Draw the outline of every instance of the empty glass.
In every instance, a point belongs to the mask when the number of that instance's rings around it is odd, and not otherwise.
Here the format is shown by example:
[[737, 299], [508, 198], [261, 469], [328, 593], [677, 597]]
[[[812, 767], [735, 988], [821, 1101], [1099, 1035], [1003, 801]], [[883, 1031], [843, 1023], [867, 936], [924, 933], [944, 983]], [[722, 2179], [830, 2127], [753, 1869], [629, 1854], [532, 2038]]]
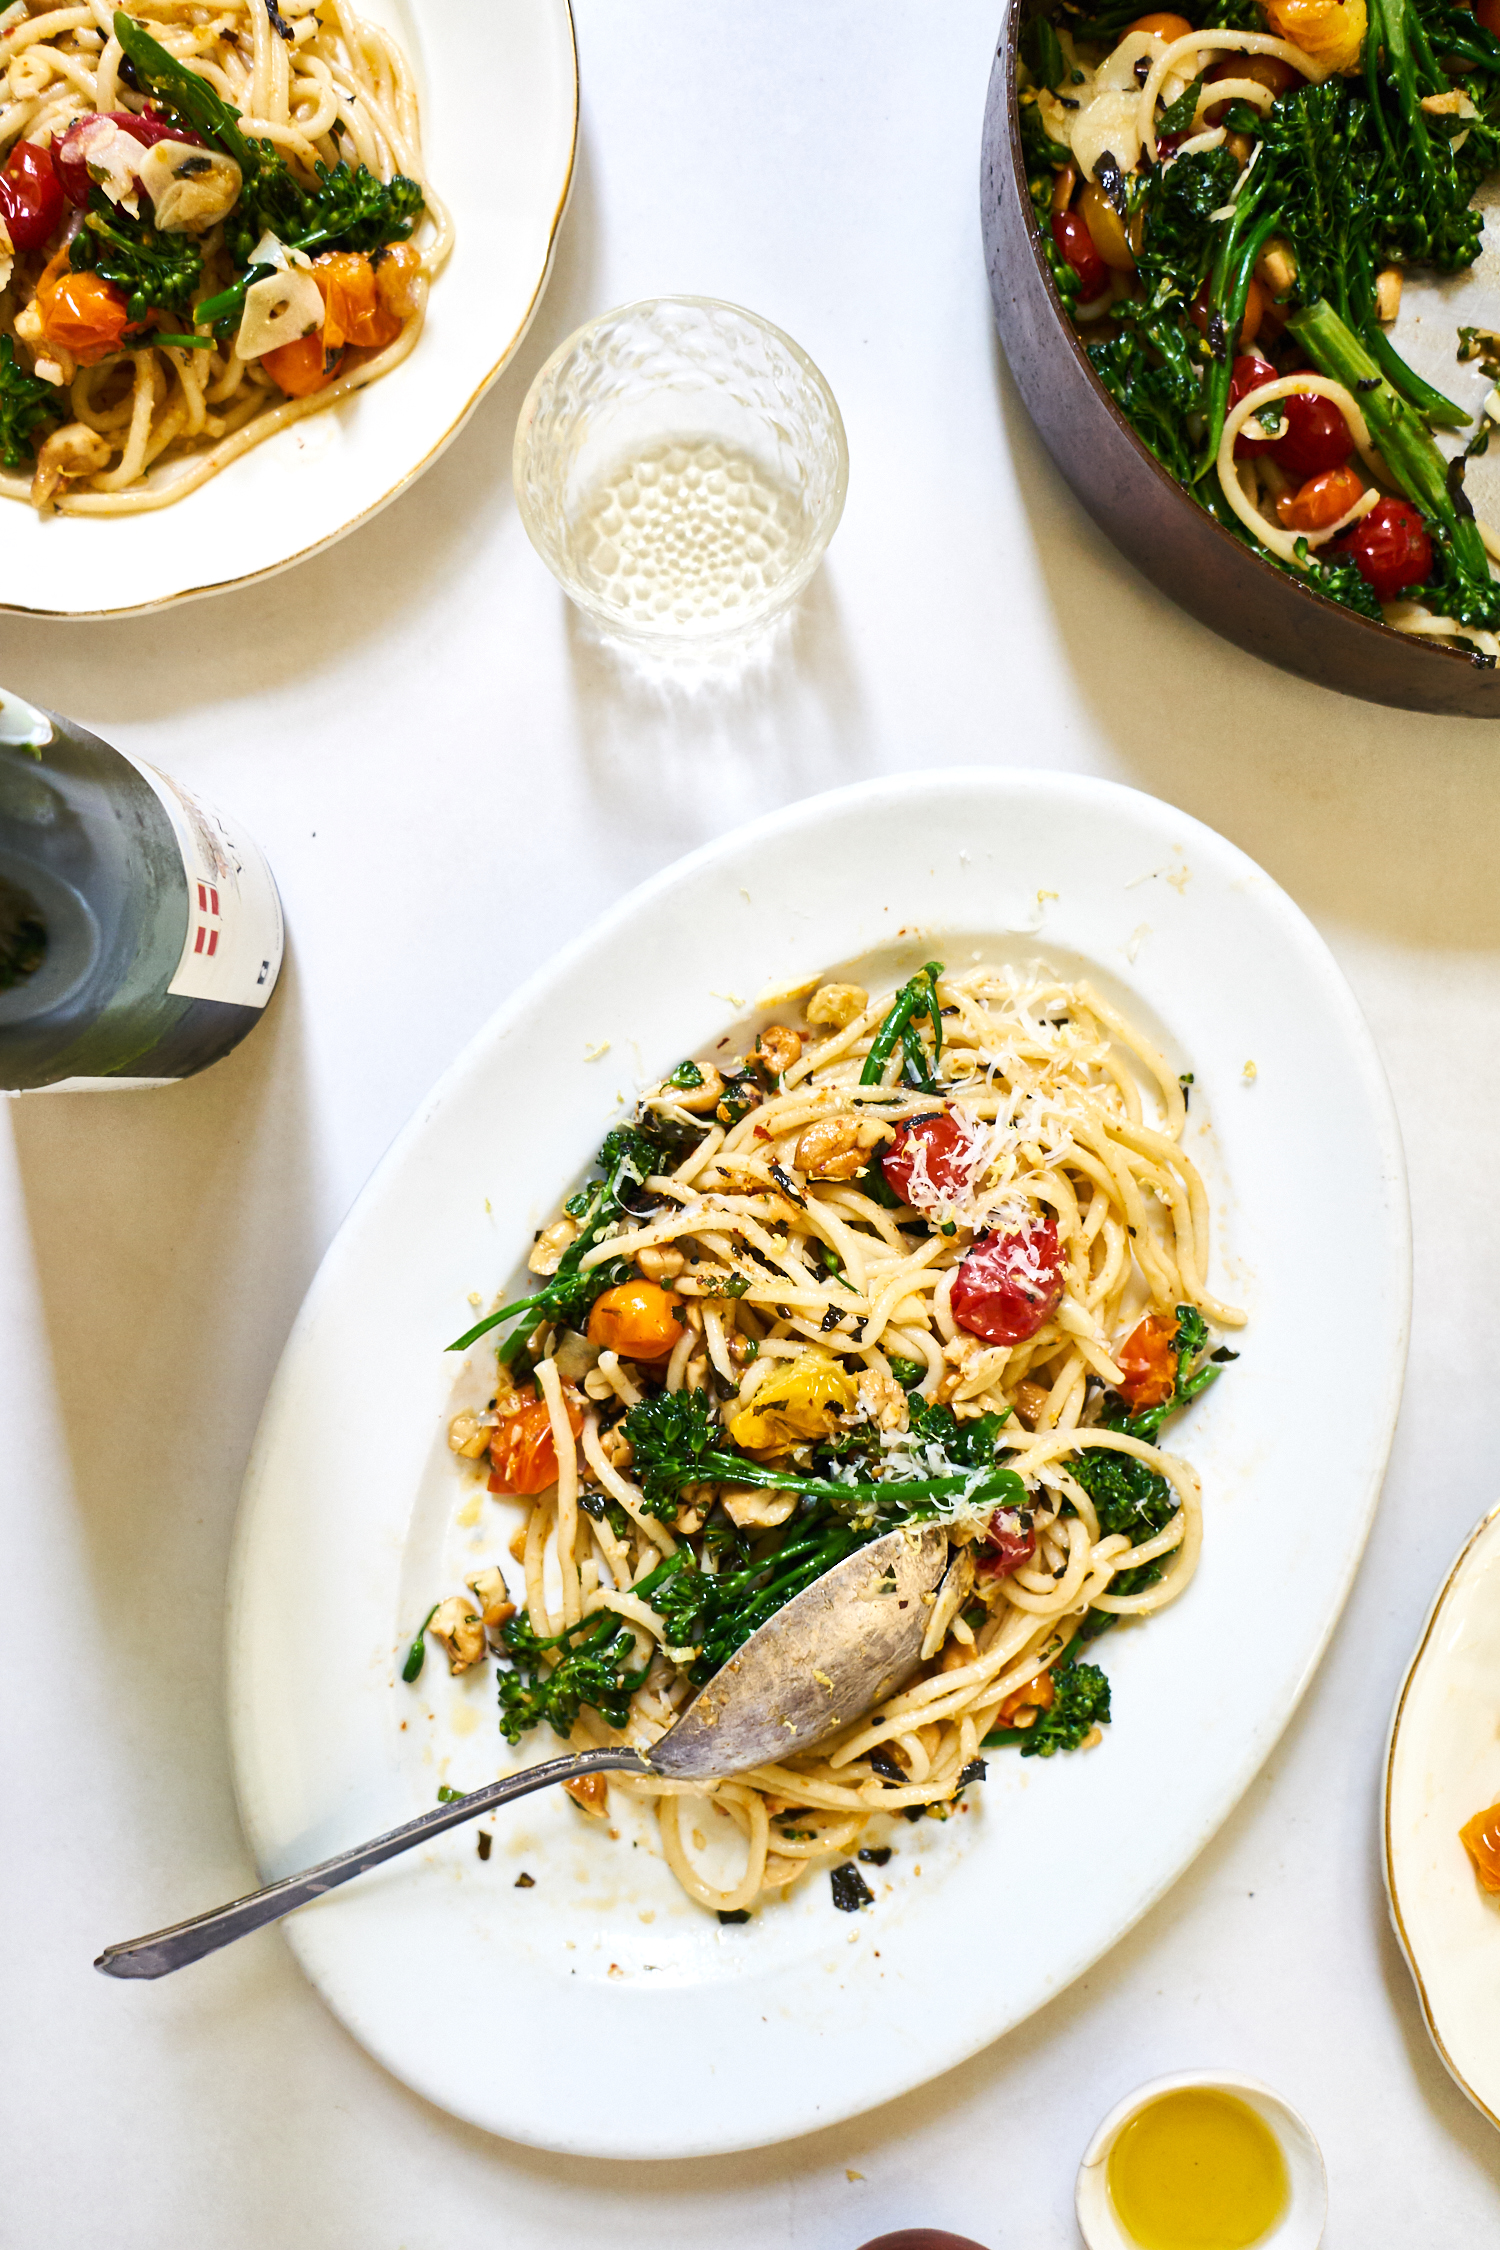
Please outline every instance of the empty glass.
[[532, 541], [573, 601], [611, 637], [663, 652], [708, 650], [754, 639], [793, 604], [811, 578], [840, 519], [847, 487], [848, 451], [838, 406], [820, 371], [787, 335], [744, 309], [708, 298], [651, 299], [603, 314], [565, 341], [538, 372], [521, 411], [514, 447], [514, 481], [521, 518]]

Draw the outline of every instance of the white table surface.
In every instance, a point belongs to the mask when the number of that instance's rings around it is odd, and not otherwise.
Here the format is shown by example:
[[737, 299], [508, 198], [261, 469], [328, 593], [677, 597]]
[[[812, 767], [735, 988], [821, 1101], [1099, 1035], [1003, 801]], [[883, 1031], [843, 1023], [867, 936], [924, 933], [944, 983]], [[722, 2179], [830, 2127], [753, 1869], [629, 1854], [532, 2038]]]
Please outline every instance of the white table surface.
[[[73, 626], [0, 620], [0, 680], [83, 720], [234, 809], [268, 850], [287, 904], [291, 957], [269, 1020], [224, 1066], [163, 1093], [29, 1098], [0, 1125], [0, 1484], [7, 1509], [3, 2073], [6, 2250], [86, 2237], [117, 2250], [440, 2250], [476, 2243], [849, 2250], [885, 2229], [924, 2221], [1017, 2250], [1073, 2245], [1072, 2173], [1093, 2123], [1131, 2085], [1157, 2072], [1222, 2063], [1269, 2079], [1307, 2113], [1331, 2170], [1330, 2250], [1500, 2242], [1499, 2145], [1431, 2053], [1385, 1914], [1375, 1812], [1386, 1716], [1431, 1592], [1467, 1527], [1494, 1501], [1493, 1304], [1500, 1212], [1491, 1184], [1500, 1078], [1500, 730], [1380, 711], [1296, 683], [1207, 635], [1134, 576], [1083, 517], [1042, 453], [996, 352], [978, 234], [977, 152], [998, 0], [577, 0], [584, 104], [578, 179], [551, 289], [513, 370], [421, 486], [343, 546], [258, 589], [130, 623]], [[1349, 974], [1385, 1054], [1407, 1141], [1417, 1248], [1413, 1356], [1391, 1474], [1367, 1559], [1331, 1654], [1257, 1785], [1177, 1889], [1079, 1986], [968, 2066], [870, 2117], [773, 2151], [674, 2166], [565, 2162], [491, 2139], [428, 2108], [365, 2058], [266, 1934], [157, 1987], [106, 1983], [89, 1966], [99, 1946], [235, 1894], [253, 1881], [231, 1798], [221, 1681], [222, 1589], [238, 1484], [264, 1392], [305, 1285], [365, 1176], [427, 1086], [518, 977], [632, 882], [743, 817], [862, 775], [951, 762], [1055, 765], [1115, 777], [1189, 809], [1250, 851], [1311, 913]], [[658, 290], [722, 294], [782, 323], [820, 362], [844, 408], [853, 464], [847, 514], [780, 670], [749, 689], [693, 700], [641, 690], [589, 643], [519, 528], [508, 471], [517, 406], [542, 356], [585, 316]], [[1307, 1381], [1325, 1384], [1337, 1351], [1307, 1306]], [[1011, 1940], [1003, 1913], [964, 1941], [1000, 1954]]]

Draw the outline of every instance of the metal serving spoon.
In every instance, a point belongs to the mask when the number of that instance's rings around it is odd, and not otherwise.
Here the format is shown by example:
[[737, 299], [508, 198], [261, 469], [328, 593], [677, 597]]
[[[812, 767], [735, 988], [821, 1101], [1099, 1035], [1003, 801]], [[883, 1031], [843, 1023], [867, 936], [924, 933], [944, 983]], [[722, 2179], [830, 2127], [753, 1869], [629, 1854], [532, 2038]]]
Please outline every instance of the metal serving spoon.
[[150, 1979], [164, 1976], [280, 1918], [373, 1867], [487, 1811], [557, 1782], [609, 1771], [687, 1780], [720, 1779], [812, 1748], [901, 1686], [915, 1669], [947, 1556], [947, 1529], [935, 1525], [893, 1531], [847, 1557], [769, 1619], [710, 1680], [649, 1752], [607, 1747], [532, 1765], [431, 1811], [370, 1841], [210, 1912], [103, 1951], [93, 1965], [113, 1977]]

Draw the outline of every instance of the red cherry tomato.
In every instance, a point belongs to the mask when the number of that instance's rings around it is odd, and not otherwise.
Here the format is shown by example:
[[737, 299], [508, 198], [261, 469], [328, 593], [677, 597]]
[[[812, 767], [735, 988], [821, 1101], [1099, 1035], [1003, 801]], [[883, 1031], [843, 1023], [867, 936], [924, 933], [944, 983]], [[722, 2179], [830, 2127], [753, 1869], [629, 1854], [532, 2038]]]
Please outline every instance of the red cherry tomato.
[[49, 151], [24, 139], [16, 145], [0, 174], [0, 215], [14, 249], [21, 251], [40, 247], [56, 229], [63, 217], [65, 200]]
[[163, 139], [172, 139], [198, 146], [207, 146], [196, 132], [170, 123], [152, 112], [138, 114], [122, 111], [91, 113], [74, 121], [52, 151], [57, 174], [68, 201], [81, 209], [87, 206], [91, 184], [86, 158], [86, 142], [100, 114], [146, 149]]
[[[1254, 353], [1244, 353], [1234, 360], [1225, 413], [1230, 412], [1250, 394], [1279, 379], [1277, 369]], [[1257, 435], [1259, 425], [1251, 417], [1236, 439], [1235, 454], [1238, 459], [1266, 451], [1265, 443]]]
[[1102, 294], [1108, 281], [1108, 270], [1094, 243], [1082, 214], [1074, 209], [1053, 214], [1052, 225], [1054, 239], [1063, 257], [1079, 276], [1081, 301], [1090, 302]]
[[1493, 36], [1500, 37], [1500, 0], [1477, 0], [1473, 10], [1475, 23]]
[[1172, 1395], [1177, 1370], [1176, 1323], [1159, 1315], [1150, 1315], [1139, 1322], [1116, 1355], [1122, 1374], [1119, 1391], [1133, 1412], [1165, 1403]]
[[1048, 1218], [1025, 1232], [980, 1235], [960, 1263], [951, 1289], [950, 1304], [956, 1325], [994, 1344], [1016, 1345], [1035, 1335], [1055, 1308], [1063, 1289], [1062, 1260], [1054, 1222]]
[[[948, 1110], [932, 1115], [908, 1120], [897, 1127], [897, 1138], [881, 1159], [881, 1169], [887, 1184], [908, 1203], [913, 1203], [912, 1184], [920, 1153], [925, 1153], [925, 1177], [939, 1197], [954, 1201], [966, 1193], [970, 1184], [969, 1141]], [[916, 1195], [928, 1201], [919, 1180]]]
[[1382, 602], [1393, 601], [1405, 590], [1424, 581], [1432, 566], [1432, 544], [1418, 511], [1406, 500], [1385, 498], [1334, 544], [1334, 551], [1353, 562]]
[[1354, 451], [1354, 443], [1342, 413], [1334, 403], [1318, 394], [1294, 393], [1276, 402], [1288, 425], [1285, 434], [1268, 444], [1265, 450], [1285, 471], [1303, 481], [1343, 465]]
[[1036, 1547], [1035, 1531], [1024, 1528], [1016, 1511], [996, 1511], [990, 1518], [975, 1558], [978, 1571], [988, 1575], [1002, 1577], [1009, 1575], [1021, 1564], [1031, 1559]]

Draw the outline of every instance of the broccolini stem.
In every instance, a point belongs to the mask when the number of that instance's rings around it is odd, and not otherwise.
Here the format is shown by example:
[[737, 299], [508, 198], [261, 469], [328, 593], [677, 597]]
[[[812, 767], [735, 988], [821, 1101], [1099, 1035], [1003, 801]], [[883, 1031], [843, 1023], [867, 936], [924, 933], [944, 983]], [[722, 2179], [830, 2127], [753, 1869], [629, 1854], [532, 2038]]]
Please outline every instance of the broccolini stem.
[[1427, 383], [1402, 359], [1375, 320], [1371, 319], [1362, 327], [1362, 341], [1389, 382], [1427, 421], [1441, 427], [1457, 429], [1467, 426], [1473, 418], [1446, 396]]
[[1197, 473], [1200, 481], [1215, 464], [1225, 418], [1237, 338], [1253, 268], [1280, 221], [1280, 207], [1255, 215], [1258, 202], [1269, 189], [1270, 181], [1242, 195], [1234, 216], [1227, 224], [1213, 270], [1209, 302], [1222, 326], [1222, 339], [1214, 355], [1205, 396], [1206, 448]]
[[1385, 464], [1410, 499], [1448, 532], [1460, 568], [1487, 585], [1490, 581], [1488, 558], [1472, 513], [1460, 513], [1449, 486], [1449, 466], [1414, 408], [1393, 388], [1369, 351], [1324, 299], [1293, 315], [1287, 324], [1319, 371], [1357, 392], [1362, 409]]
[[926, 1017], [932, 1025], [934, 1037], [934, 1069], [941, 1056], [941, 1018], [937, 1000], [936, 979], [942, 973], [943, 963], [930, 961], [918, 975], [901, 988], [877, 1033], [861, 1072], [860, 1085], [879, 1085], [886, 1067], [914, 1018]]

